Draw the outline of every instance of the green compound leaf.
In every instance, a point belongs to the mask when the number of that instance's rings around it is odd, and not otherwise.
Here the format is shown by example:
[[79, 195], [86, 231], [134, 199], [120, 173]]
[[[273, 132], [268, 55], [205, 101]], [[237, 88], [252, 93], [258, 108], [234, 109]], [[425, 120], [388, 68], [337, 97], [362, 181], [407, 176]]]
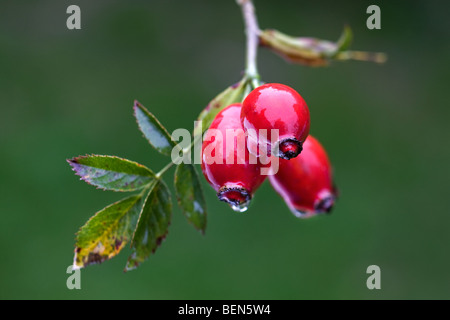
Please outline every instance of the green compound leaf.
[[196, 229], [200, 231], [204, 234], [206, 227], [207, 218], [206, 203], [198, 175], [193, 165], [181, 163], [177, 168], [175, 174], [175, 186], [178, 202], [184, 214], [190, 223], [192, 223]]
[[133, 237], [132, 246], [132, 253], [128, 260], [125, 270], [126, 271], [134, 270], [152, 254], [166, 237], [170, 223], [172, 214], [172, 206], [170, 192], [163, 181], [155, 181], [145, 201], [145, 203], [140, 215], [138, 223]]
[[92, 264], [97, 264], [116, 256], [131, 239], [133, 232], [138, 220], [139, 214], [143, 205], [143, 200], [141, 196], [131, 196], [115, 203], [103, 209], [95, 214], [79, 231], [77, 237], [74, 262], [74, 266], [78, 268], [82, 268]]
[[93, 155], [88, 156], [82, 156], [67, 160], [72, 167], [76, 174], [80, 176], [82, 180], [101, 189], [124, 192], [134, 191], [143, 188], [155, 179], [155, 175], [151, 170], [144, 166], [135, 162], [117, 157], [113, 156]]
[[137, 101], [135, 101], [134, 106], [134, 114], [137, 120], [139, 128], [145, 137], [154, 148], [158, 151], [164, 155], [169, 156], [171, 155], [172, 148], [176, 145], [171, 139], [171, 136], [153, 114], [149, 112], [146, 108]]

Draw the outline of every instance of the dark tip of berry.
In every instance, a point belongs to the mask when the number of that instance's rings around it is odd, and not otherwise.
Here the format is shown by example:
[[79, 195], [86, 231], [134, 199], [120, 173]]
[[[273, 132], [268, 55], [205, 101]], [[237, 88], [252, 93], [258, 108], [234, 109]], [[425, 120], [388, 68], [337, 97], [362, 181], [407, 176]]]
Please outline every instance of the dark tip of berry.
[[315, 203], [314, 208], [316, 213], [325, 213], [330, 214], [334, 205], [335, 199], [336, 198], [332, 195], [329, 195], [319, 200]]
[[289, 160], [296, 157], [301, 153], [302, 149], [302, 143], [296, 139], [294, 138], [289, 138], [282, 140], [279, 144], [279, 151], [278, 156], [283, 159], [288, 160]]
[[233, 210], [237, 211], [242, 212], [246, 211], [250, 202], [251, 198], [251, 194], [244, 188], [240, 187], [227, 187], [223, 186], [225, 187], [220, 188], [217, 194], [219, 200], [227, 203], [231, 206]]

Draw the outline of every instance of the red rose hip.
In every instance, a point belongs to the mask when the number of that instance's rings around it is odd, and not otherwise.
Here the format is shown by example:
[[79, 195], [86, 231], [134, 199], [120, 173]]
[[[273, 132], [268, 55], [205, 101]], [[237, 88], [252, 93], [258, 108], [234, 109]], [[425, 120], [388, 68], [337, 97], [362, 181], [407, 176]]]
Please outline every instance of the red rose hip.
[[283, 197], [288, 206], [295, 215], [303, 218], [326, 212], [330, 212], [334, 204], [336, 197], [336, 191], [333, 184], [332, 177], [332, 169], [326, 152], [320, 143], [310, 135], [303, 145], [303, 151], [296, 159], [286, 160], [280, 159], [279, 170], [275, 175], [269, 176], [270, 181], [275, 190]]
[[[244, 99], [241, 114], [241, 124], [248, 137], [248, 141], [250, 152], [257, 154], [262, 151], [257, 151], [257, 147], [264, 150], [271, 151], [278, 146], [278, 151], [274, 155], [284, 159], [292, 159], [299, 155], [302, 150], [302, 145], [309, 133], [310, 123], [310, 117], [309, 110], [306, 103], [297, 91], [283, 84], [269, 83], [261, 86], [255, 89]], [[272, 130], [278, 130], [278, 137], [272, 135]], [[260, 129], [265, 129], [267, 133], [261, 132]]]
[[254, 156], [251, 164], [251, 156], [248, 151], [246, 143], [245, 134], [241, 126], [240, 120], [241, 108], [241, 103], [228, 106], [217, 115], [205, 135], [202, 147], [202, 171], [209, 184], [216, 190], [219, 200], [226, 202], [236, 211], [242, 212], [246, 211], [253, 194], [262, 183], [267, 176], [261, 175], [261, 166]]

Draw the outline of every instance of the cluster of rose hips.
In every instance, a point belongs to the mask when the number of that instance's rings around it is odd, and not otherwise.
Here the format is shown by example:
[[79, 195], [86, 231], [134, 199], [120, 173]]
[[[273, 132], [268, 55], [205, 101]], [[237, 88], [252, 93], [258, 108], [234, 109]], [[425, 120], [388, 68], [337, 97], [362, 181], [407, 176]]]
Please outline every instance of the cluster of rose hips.
[[[258, 87], [249, 93], [242, 103], [230, 104], [216, 116], [204, 138], [202, 150], [214, 150], [215, 154], [202, 152], [202, 170], [206, 179], [217, 193], [219, 200], [227, 202], [235, 211], [245, 211], [254, 193], [268, 176], [273, 187], [282, 197], [293, 213], [298, 217], [308, 217], [331, 210], [336, 198], [336, 190], [333, 183], [331, 166], [325, 150], [317, 140], [309, 135], [310, 117], [307, 105], [299, 93], [286, 85], [269, 83]], [[262, 169], [270, 167], [268, 163], [272, 164], [277, 160], [278, 167], [267, 175], [261, 174]], [[228, 146], [235, 146], [241, 137], [245, 142], [245, 150]], [[215, 138], [210, 132], [222, 132], [223, 142]], [[226, 130], [237, 130], [238, 134], [231, 137], [226, 134]], [[210, 157], [218, 158], [223, 161], [211, 161]], [[273, 161], [261, 161], [268, 158]], [[230, 163], [230, 158], [235, 160]]]

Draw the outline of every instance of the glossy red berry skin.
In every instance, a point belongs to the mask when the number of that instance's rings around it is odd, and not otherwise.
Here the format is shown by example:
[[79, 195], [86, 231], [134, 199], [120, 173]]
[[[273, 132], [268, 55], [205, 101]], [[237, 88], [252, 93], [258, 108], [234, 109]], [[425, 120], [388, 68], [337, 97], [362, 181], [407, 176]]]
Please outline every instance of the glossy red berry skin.
[[[267, 150], [271, 150], [276, 146], [280, 147], [278, 153], [274, 155], [284, 159], [288, 159], [295, 158], [302, 150], [302, 145], [309, 133], [310, 123], [310, 117], [309, 110], [306, 103], [299, 93], [290, 87], [282, 84], [270, 83], [261, 86], [255, 89], [244, 99], [241, 114], [241, 123], [244, 130], [248, 135], [250, 150], [254, 154], [255, 146], [267, 143]], [[278, 139], [272, 137], [271, 132], [272, 128], [278, 130]], [[260, 135], [260, 129], [267, 129], [267, 139]]]
[[286, 160], [280, 159], [279, 170], [275, 175], [269, 176], [270, 181], [273, 187], [283, 198], [291, 210], [296, 216], [301, 218], [308, 217], [321, 213], [330, 212], [334, 204], [337, 194], [332, 179], [332, 170], [329, 159], [325, 150], [319, 142], [310, 135], [303, 144], [303, 151], [296, 159]]
[[[261, 175], [261, 166], [257, 161], [253, 161], [254, 164], [250, 163], [250, 155], [247, 148], [245, 134], [241, 126], [240, 119], [241, 109], [242, 105], [239, 103], [228, 106], [217, 115], [205, 135], [202, 147], [202, 161], [201, 168], [206, 179], [217, 193], [219, 200], [227, 202], [236, 211], [245, 211], [255, 191], [262, 183], [267, 176]], [[227, 129], [235, 130], [236, 137], [231, 136], [227, 141]], [[223, 139], [221, 144], [217, 136], [218, 131]], [[228, 143], [234, 146], [233, 150], [227, 150]], [[255, 156], [252, 160], [257, 160]]]

